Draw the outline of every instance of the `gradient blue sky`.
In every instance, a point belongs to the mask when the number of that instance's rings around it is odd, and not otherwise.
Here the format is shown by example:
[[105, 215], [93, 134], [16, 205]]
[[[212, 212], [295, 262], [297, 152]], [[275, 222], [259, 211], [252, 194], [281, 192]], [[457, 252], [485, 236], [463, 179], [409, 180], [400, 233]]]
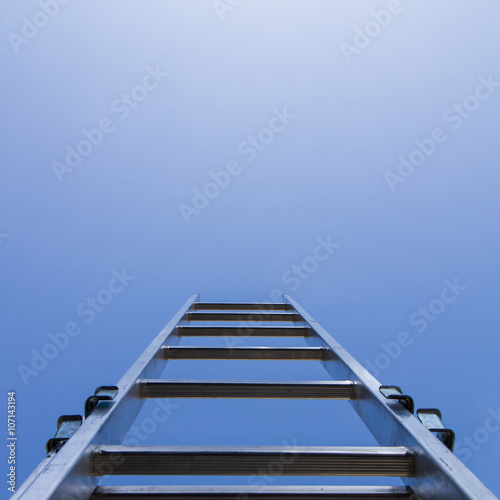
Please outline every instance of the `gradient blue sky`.
[[[70, 1], [43, 14], [40, 1], [4, 2], [0, 8], [2, 121], [0, 253], [2, 264], [2, 388], [18, 392], [18, 485], [44, 456], [45, 441], [54, 435], [58, 415], [83, 412], [84, 399], [99, 385], [114, 384], [192, 292], [199, 292], [203, 301], [266, 301], [274, 289], [289, 293], [361, 362], [383, 360], [384, 347], [405, 330], [414, 340], [377, 375], [383, 383], [400, 385], [422, 407], [438, 407], [457, 436], [457, 455], [495, 494], [500, 495], [500, 430], [490, 415], [499, 415], [498, 265], [500, 66], [499, 2], [477, 1], [250, 0], [219, 14], [212, 0]], [[199, 444], [250, 443], [349, 444], [344, 430], [354, 415], [346, 403], [274, 402], [266, 408], [253, 402], [198, 402], [182, 401], [167, 421], [164, 442]], [[179, 363], [168, 366], [168, 377], [249, 378], [253, 374], [244, 363]], [[82, 330], [40, 373], [21, 379], [19, 365], [31, 366], [34, 348], [39, 352], [70, 321]], [[93, 318], [82, 303], [100, 292], [123, 267], [133, 279]], [[259, 378], [324, 378], [319, 367], [259, 364]], [[442, 311], [424, 324], [419, 310], [439, 299], [446, 279], [465, 287]], [[186, 221], [182, 212], [204, 188], [214, 196]], [[312, 262], [319, 237], [339, 244], [325, 260]], [[215, 196], [211, 175], [230, 168], [230, 183]], [[87, 154], [75, 168], [65, 167], [67, 148], [79, 148]], [[108, 132], [92, 135], [97, 144], [86, 148], [84, 132], [100, 126]], [[359, 444], [372, 444], [370, 436], [359, 431]], [[417, 167], [397, 167], [412, 155]], [[272, 121], [283, 110], [294, 117]], [[162, 440], [160, 430], [147, 443]], [[418, 142], [429, 154], [415, 152]], [[375, 13], [391, 8], [390, 17]], [[144, 78], [155, 69], [157, 80]], [[202, 425], [193, 417], [205, 415]]]

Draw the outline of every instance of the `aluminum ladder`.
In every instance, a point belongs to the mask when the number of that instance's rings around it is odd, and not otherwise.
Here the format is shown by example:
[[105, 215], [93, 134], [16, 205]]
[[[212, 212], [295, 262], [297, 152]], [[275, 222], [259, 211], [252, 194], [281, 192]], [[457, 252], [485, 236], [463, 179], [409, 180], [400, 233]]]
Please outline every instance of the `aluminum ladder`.
[[[452, 453], [454, 434], [443, 425], [437, 409], [420, 410], [415, 418], [412, 399], [395, 386], [383, 386], [288, 295], [283, 295], [283, 303], [202, 303], [194, 293], [115, 386], [101, 386], [85, 405], [86, 418], [65, 415], [59, 419], [57, 435], [47, 443], [48, 455], [22, 485], [11, 500], [82, 500], [86, 499], [185, 500], [219, 499], [258, 500], [310, 499], [459, 499], [492, 500], [496, 498]], [[347, 399], [378, 442], [380, 447], [314, 447], [136, 446], [120, 445], [137, 416], [146, 398], [274, 398]], [[400, 476], [404, 486], [98, 486], [101, 477], [107, 475], [251, 475], [261, 471], [272, 461], [288, 455], [294, 459], [282, 460], [281, 474], [296, 476], [316, 475], [331, 476]], [[169, 359], [254, 360], [316, 360], [322, 363], [332, 380], [292, 382], [183, 381], [158, 379]], [[196, 337], [219, 336], [304, 337], [308, 347], [179, 347], [181, 337]], [[241, 328], [241, 321], [252, 321], [252, 328]]]

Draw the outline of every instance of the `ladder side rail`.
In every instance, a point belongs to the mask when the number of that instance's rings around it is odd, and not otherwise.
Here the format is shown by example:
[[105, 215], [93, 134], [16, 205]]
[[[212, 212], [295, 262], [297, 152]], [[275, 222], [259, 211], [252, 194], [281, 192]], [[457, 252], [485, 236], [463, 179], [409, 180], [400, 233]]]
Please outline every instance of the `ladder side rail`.
[[[47, 467], [49, 463], [56, 455], [56, 451], [52, 450], [47, 456], [42, 459], [42, 460], [25, 480], [18, 488], [15, 494], [19, 496], [25, 492], [35, 480], [42, 471]], [[10, 498], [13, 499], [17, 497], [13, 496]]]
[[193, 303], [199, 300], [198, 294], [193, 294], [123, 376], [118, 383], [119, 392], [112, 401], [100, 403], [75, 433], [54, 457], [46, 462], [46, 466], [37, 468], [37, 478], [30, 476], [31, 484], [25, 488], [21, 487], [11, 500], [86, 500], [90, 498], [101, 477], [94, 475], [93, 458], [95, 448], [99, 445], [108, 444], [120, 444], [143, 406], [145, 400], [140, 398], [138, 379], [159, 377], [166, 364], [161, 347], [165, 345], [177, 345], [180, 339], [176, 331], [177, 325]]
[[350, 403], [381, 446], [406, 446], [416, 454], [416, 472], [414, 478], [401, 478], [419, 497], [440, 500], [478, 500], [498, 500], [461, 461], [419, 422], [417, 418], [396, 401], [386, 399], [380, 392], [380, 382], [354, 358], [295, 301], [286, 293], [282, 298], [293, 307], [316, 334], [304, 338], [310, 346], [321, 346], [330, 350], [330, 354], [323, 363], [330, 376], [335, 380], [340, 379], [351, 380], [356, 383], [356, 396]]

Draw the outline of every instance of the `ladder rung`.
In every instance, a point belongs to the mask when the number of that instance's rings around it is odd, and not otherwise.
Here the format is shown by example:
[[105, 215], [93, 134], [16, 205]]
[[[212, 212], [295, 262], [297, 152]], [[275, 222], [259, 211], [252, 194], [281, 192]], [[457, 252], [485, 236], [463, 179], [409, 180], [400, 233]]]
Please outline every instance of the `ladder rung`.
[[412, 477], [414, 473], [414, 455], [405, 447], [293, 447], [289, 446], [267, 447], [183, 446], [129, 446], [103, 445], [97, 447], [94, 453], [94, 467], [95, 475], [246, 475], [341, 476], [391, 476]]
[[221, 347], [193, 347], [163, 346], [163, 351], [164, 359], [195, 359], [218, 360], [325, 360], [326, 350], [321, 347], [237, 347], [233, 348]]
[[197, 326], [186, 325], [177, 327], [178, 336], [227, 336], [250, 337], [306, 337], [311, 329], [305, 326], [254, 326], [250, 327], [232, 326]]
[[294, 310], [290, 304], [282, 303], [198, 303], [200, 302], [192, 304], [191, 310], [218, 310], [222, 311], [227, 310], [242, 310], [240, 311], [249, 310], [276, 311], [289, 311]]
[[302, 321], [301, 316], [295, 312], [265, 312], [261, 313], [251, 312], [187, 312], [183, 319], [187, 321], [269, 321], [292, 322], [297, 322]]
[[189, 381], [167, 380], [151, 380], [146, 379], [138, 381], [140, 386], [140, 397], [145, 398], [252, 398], [275, 399], [355, 399], [355, 384], [351, 381], [305, 381], [301, 382], [239, 381]]
[[416, 498], [409, 487], [399, 486], [276, 486], [264, 486], [259, 485], [255, 486], [120, 486], [103, 486], [97, 487], [90, 500], [104, 499], [115, 500], [212, 500], [220, 499], [239, 500], [246, 498], [262, 500], [287, 500], [291, 498], [298, 500], [316, 499], [321, 500], [360, 500], [364, 499], [395, 500], [411, 500]]

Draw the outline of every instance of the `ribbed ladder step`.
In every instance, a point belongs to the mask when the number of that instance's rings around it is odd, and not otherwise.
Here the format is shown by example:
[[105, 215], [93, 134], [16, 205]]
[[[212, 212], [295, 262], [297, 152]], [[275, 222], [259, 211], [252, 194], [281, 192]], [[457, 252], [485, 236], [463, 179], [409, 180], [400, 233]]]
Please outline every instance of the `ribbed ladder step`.
[[417, 498], [408, 487], [398, 486], [239, 486], [190, 486], [186, 487], [180, 486], [104, 486], [96, 488], [90, 500], [104, 499], [113, 500], [214, 500], [218, 499], [231, 500], [253, 499], [258, 500], [286, 500], [291, 499], [300, 500], [313, 499], [322, 500], [358, 500], [367, 499], [390, 500], [413, 500]]
[[251, 327], [231, 326], [200, 326], [185, 325], [176, 327], [176, 334], [179, 336], [224, 336], [250, 337], [306, 337], [310, 332], [310, 328], [305, 326], [268, 326], [252, 325]]
[[304, 447], [286, 446], [268, 447], [186, 446], [129, 446], [101, 445], [96, 448], [93, 458], [95, 475], [247, 475], [338, 476], [389, 476], [412, 477], [414, 473], [414, 455], [405, 447]]
[[188, 321], [253, 321], [260, 322], [269, 321], [292, 322], [297, 322], [302, 321], [301, 316], [295, 312], [223, 312], [214, 311], [210, 312], [188, 312], [184, 315], [183, 320]]
[[252, 310], [267, 311], [294, 311], [293, 307], [289, 304], [283, 303], [203, 303], [197, 302], [192, 305], [190, 310], [221, 310], [219, 311], [229, 310], [254, 311]]
[[355, 399], [355, 384], [351, 381], [304, 381], [300, 382], [290, 381], [281, 382], [269, 381], [190, 381], [145, 379], [138, 381], [139, 387], [139, 397], [144, 398], [252, 398], [275, 399]]
[[194, 359], [217, 360], [325, 360], [327, 350], [321, 347], [244, 347], [229, 348], [219, 347], [193, 347], [163, 346], [163, 359]]

